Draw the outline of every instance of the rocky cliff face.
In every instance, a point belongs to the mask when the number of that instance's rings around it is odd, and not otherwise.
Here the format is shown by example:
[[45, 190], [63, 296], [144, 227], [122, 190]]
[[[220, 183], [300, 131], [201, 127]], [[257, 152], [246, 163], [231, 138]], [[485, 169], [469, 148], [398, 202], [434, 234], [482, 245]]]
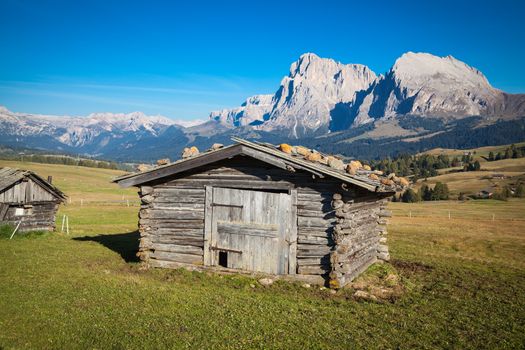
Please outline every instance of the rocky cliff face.
[[291, 65], [290, 72], [282, 81], [276, 93], [272, 96], [264, 95], [264, 103], [256, 106], [261, 106], [256, 113], [250, 113], [247, 108], [254, 105], [246, 103], [241, 107], [212, 113], [210, 118], [226, 124], [235, 126], [244, 125], [252, 125], [254, 129], [266, 131], [280, 131], [292, 137], [300, 137], [314, 133], [327, 133], [330, 120], [330, 114], [337, 104], [354, 102], [357, 92], [368, 88], [377, 78], [374, 72], [364, 65], [354, 64], [345, 65], [330, 59], [324, 59], [310, 53], [301, 56], [299, 60]]
[[507, 94], [491, 86], [485, 76], [478, 70], [450, 56], [440, 57], [425, 53], [408, 52], [400, 57], [384, 76], [378, 76], [366, 66], [355, 64], [342, 64], [330, 59], [324, 59], [312, 54], [302, 55], [298, 61], [292, 64], [289, 75], [282, 80], [279, 88], [273, 97], [264, 94], [264, 104], [257, 104], [256, 113], [250, 113], [247, 109], [250, 99], [241, 107], [223, 111], [211, 115], [212, 119], [229, 126], [251, 126], [257, 130], [278, 132], [294, 138], [343, 130], [364, 125], [379, 120], [387, 120], [409, 115], [446, 119], [458, 119], [474, 116], [482, 116], [494, 120], [501, 118], [507, 119], [525, 115], [525, 95], [515, 95]]
[[397, 59], [391, 70], [383, 77], [379, 79], [370, 93], [367, 103], [362, 105], [353, 125], [360, 125], [376, 119], [387, 118], [394, 118], [400, 115], [412, 115], [448, 118], [460, 118], [470, 116], [482, 116], [491, 114], [492, 109], [500, 100], [503, 93], [491, 86], [486, 78], [481, 72], [450, 56], [444, 57], [439, 57], [424, 53], [414, 53], [410, 52]]
[[239, 108], [227, 109], [211, 112], [210, 119], [218, 122], [227, 127], [234, 127], [252, 125], [256, 125], [265, 121], [272, 109], [273, 104], [272, 103], [273, 95], [256, 95], [247, 99]]

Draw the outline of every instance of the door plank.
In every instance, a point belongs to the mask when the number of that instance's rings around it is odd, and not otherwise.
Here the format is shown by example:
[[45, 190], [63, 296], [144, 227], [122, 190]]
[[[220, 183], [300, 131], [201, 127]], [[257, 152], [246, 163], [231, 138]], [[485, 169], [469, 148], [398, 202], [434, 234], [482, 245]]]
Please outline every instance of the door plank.
[[212, 253], [210, 249], [212, 245], [212, 234], [213, 212], [212, 206], [213, 202], [213, 187], [209, 186], [205, 186], [205, 209], [204, 232], [204, 244], [203, 261], [205, 266], [209, 266], [213, 265], [212, 258]]
[[288, 241], [289, 245], [288, 268], [288, 274], [296, 274], [297, 270], [297, 190], [293, 188], [290, 192], [290, 205], [289, 226], [289, 232]]

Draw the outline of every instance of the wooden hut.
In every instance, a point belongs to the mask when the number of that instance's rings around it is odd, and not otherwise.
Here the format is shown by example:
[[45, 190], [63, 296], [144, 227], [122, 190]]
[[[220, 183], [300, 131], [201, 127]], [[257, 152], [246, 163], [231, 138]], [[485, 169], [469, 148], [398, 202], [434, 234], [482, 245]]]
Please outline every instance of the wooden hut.
[[18, 226], [20, 231], [39, 230], [54, 230], [55, 226], [55, 218], [58, 206], [67, 198], [62, 192], [50, 183], [31, 171], [15, 169], [5, 167], [0, 169], [0, 222]]
[[392, 196], [396, 186], [395, 182], [368, 168], [351, 165], [345, 166], [341, 160], [299, 147], [281, 146], [280, 149], [268, 144], [256, 143], [234, 138], [235, 144], [203, 153], [165, 165], [142, 172], [129, 174], [113, 180], [123, 187], [138, 186], [142, 203], [139, 215], [140, 242], [138, 255], [148, 266], [165, 267], [199, 266], [260, 272], [278, 275], [287, 275], [316, 282], [328, 282], [334, 288], [342, 287], [370, 265], [378, 260], [388, 260], [389, 256], [386, 244], [386, 198]]

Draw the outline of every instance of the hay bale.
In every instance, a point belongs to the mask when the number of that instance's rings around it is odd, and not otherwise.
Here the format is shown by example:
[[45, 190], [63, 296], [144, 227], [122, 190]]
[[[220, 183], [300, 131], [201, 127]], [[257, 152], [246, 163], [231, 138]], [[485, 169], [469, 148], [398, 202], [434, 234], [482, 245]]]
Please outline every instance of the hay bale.
[[363, 165], [363, 169], [369, 171], [371, 171], [371, 167], [368, 165]]
[[169, 158], [163, 158], [165, 159], [160, 159], [156, 162], [158, 166], [165, 165], [169, 164], [170, 162]]
[[284, 143], [283, 143], [279, 145], [279, 149], [283, 152], [289, 154], [293, 153], [292, 152], [292, 146], [288, 144]]
[[370, 173], [368, 177], [370, 178], [370, 179], [378, 181], [379, 179], [379, 178], [376, 174], [372, 173], [371, 174]]

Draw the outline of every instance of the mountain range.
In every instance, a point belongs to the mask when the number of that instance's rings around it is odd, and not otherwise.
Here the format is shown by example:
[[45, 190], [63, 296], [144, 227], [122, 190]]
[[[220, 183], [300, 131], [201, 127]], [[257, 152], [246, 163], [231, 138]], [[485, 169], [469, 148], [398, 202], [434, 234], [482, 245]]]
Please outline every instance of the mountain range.
[[289, 74], [283, 78], [275, 94], [250, 96], [240, 107], [211, 112], [207, 122], [194, 125], [179, 122], [160, 116], [147, 116], [140, 112], [127, 114], [95, 113], [85, 117], [63, 117], [16, 113], [0, 107], [0, 145], [79, 154], [123, 161], [149, 161], [162, 157], [177, 158], [182, 148], [190, 144], [205, 148], [215, 142], [228, 143], [231, 135], [273, 142], [301, 143], [328, 152], [363, 158], [384, 156], [406, 151], [421, 151], [431, 147], [471, 147], [525, 140], [525, 94], [509, 94], [494, 88], [480, 71], [450, 56], [440, 57], [425, 53], [407, 52], [397, 59], [391, 69], [384, 75], [378, 75], [363, 64], [344, 64], [309, 53], [303, 55], [291, 65]]

